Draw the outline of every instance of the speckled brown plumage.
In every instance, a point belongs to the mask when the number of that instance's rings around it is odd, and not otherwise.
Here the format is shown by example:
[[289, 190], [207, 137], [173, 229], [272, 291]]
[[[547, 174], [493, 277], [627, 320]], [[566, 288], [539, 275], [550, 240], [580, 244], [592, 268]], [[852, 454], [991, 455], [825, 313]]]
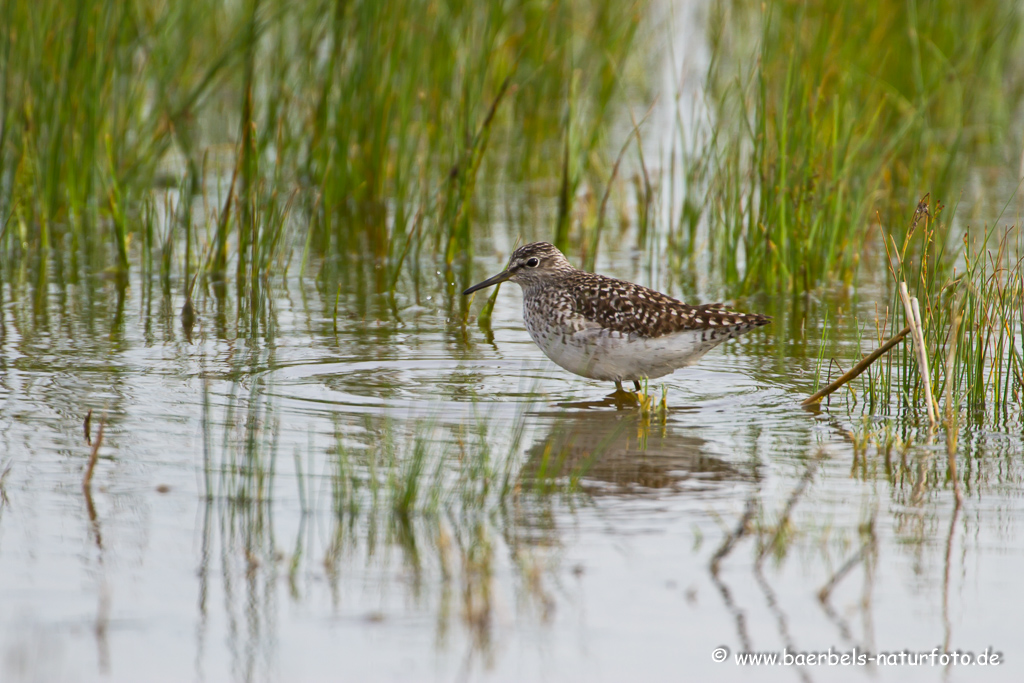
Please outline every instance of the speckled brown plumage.
[[563, 280], [567, 292], [571, 293], [574, 309], [586, 319], [612, 330], [653, 338], [685, 330], [700, 330], [737, 325], [761, 326], [770, 320], [764, 315], [729, 312], [720, 304], [688, 305], [671, 297], [639, 285], [594, 274], [579, 271]]
[[661, 293], [633, 283], [575, 269], [558, 249], [549, 243], [539, 242], [522, 246], [514, 252], [505, 271], [466, 290], [465, 295], [507, 279], [515, 282], [523, 288], [524, 320], [530, 335], [552, 360], [574, 373], [593, 378], [636, 381], [644, 377], [657, 377], [694, 362], [708, 350], [725, 340], [769, 323], [768, 316], [727, 311], [721, 304], [689, 305]]
[[684, 330], [699, 330], [740, 325], [752, 328], [770, 323], [770, 317], [758, 314], [746, 314], [728, 311], [720, 304], [689, 305], [652, 289], [626, 281], [561, 266], [568, 264], [561, 252], [551, 244], [542, 242], [525, 245], [517, 249], [511, 260], [511, 269], [524, 275], [530, 258], [538, 258], [541, 262], [535, 267], [539, 272], [547, 266], [551, 276], [522, 282], [527, 307], [539, 309], [530, 313], [541, 314], [540, 309], [547, 309], [549, 315], [554, 313], [568, 325], [577, 316], [610, 330], [652, 338]]

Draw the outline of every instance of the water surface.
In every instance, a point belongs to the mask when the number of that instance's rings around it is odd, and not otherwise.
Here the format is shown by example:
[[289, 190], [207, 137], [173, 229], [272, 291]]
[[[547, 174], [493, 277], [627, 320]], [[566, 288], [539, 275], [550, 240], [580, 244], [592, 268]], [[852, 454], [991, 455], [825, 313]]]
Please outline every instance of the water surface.
[[[977, 430], [960, 441], [964, 506], [955, 508], [942, 434], [923, 444], [922, 429], [901, 428], [909, 447], [855, 449], [849, 433], [859, 421], [836, 408], [810, 413], [797, 405], [812, 387], [817, 341], [779, 336], [797, 322], [785, 319], [712, 352], [700, 365], [651, 384], [652, 396], [667, 390], [668, 411], [650, 414], [606, 400], [610, 386], [569, 375], [544, 359], [521, 325], [518, 287], [503, 288], [494, 315], [493, 336], [460, 319], [453, 299], [400, 300], [398, 318], [349, 315], [337, 322], [310, 279], [291, 278], [273, 287], [273, 325], [258, 321], [255, 335], [212, 295], [198, 299], [198, 322], [188, 339], [176, 314], [181, 297], [146, 311], [144, 282], [132, 281], [119, 305], [116, 285], [98, 279], [90, 307], [77, 285], [51, 286], [42, 320], [24, 291], [5, 284], [2, 343], [3, 506], [0, 510], [1, 659], [5, 680], [595, 680], [706, 678], [814, 679], [1011, 680], [1020, 672], [1012, 650], [1017, 570], [1021, 562], [1019, 435]], [[711, 660], [717, 645], [740, 650], [1000, 650], [1007, 665], [982, 671], [962, 667], [740, 668]], [[422, 446], [421, 490], [410, 514], [397, 513], [393, 491]], [[106, 423], [89, 504], [81, 483], [90, 452], [81, 423], [92, 409], [92, 437]], [[612, 274], [643, 280], [626, 253], [611, 253]], [[501, 268], [500, 259], [479, 258], [480, 275]], [[818, 592], [849, 562], [826, 601]]]

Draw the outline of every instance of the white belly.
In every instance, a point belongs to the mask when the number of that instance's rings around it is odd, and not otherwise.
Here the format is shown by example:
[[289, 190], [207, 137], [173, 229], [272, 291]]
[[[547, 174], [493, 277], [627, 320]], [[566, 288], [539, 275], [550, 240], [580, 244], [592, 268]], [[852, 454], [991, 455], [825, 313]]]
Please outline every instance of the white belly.
[[551, 360], [570, 372], [593, 379], [623, 381], [657, 378], [671, 373], [675, 370], [695, 363], [708, 351], [735, 334], [735, 330], [730, 328], [702, 330], [688, 330], [653, 338], [630, 335], [599, 328], [593, 328], [567, 334], [551, 328], [534, 330], [528, 325], [528, 330], [532, 338]]

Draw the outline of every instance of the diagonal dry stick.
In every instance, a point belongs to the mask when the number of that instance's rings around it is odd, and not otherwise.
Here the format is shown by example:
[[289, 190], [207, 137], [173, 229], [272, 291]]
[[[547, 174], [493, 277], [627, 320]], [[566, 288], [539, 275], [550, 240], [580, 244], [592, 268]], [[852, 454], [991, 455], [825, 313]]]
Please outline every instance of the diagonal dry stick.
[[871, 365], [875, 361], [902, 340], [912, 329], [908, 326], [887, 341], [875, 351], [858, 363], [849, 371], [827, 386], [803, 401], [800, 406], [805, 407], [815, 404], [847, 383], [855, 378]]

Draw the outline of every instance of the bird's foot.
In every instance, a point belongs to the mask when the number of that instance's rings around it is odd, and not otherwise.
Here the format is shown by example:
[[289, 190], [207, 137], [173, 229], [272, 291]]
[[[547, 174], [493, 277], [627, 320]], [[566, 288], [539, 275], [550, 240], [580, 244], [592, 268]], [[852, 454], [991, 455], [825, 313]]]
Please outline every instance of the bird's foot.
[[638, 407], [643, 411], [649, 411], [653, 408], [654, 400], [647, 390], [646, 381], [643, 386], [639, 380], [632, 380], [634, 387], [634, 391], [629, 391], [624, 389], [621, 381], [615, 381], [616, 390], [607, 397], [620, 407], [629, 406], [634, 406]]
[[610, 401], [620, 408], [642, 406], [642, 395], [635, 392], [617, 389], [606, 397], [606, 401]]

